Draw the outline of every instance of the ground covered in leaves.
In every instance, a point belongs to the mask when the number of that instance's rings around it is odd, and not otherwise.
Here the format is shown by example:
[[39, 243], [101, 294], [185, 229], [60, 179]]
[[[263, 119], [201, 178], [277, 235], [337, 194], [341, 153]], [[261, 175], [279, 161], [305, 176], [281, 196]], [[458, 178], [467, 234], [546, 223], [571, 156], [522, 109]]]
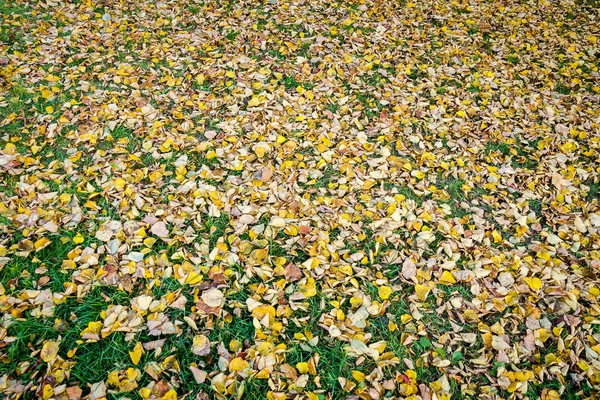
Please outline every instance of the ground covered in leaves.
[[400, 399], [549, 399], [594, 397], [600, 387], [600, 207], [599, 203], [600, 97], [600, 25], [596, 3], [564, 1], [260, 1], [4, 1], [0, 1], [0, 299], [0, 397], [38, 399]]

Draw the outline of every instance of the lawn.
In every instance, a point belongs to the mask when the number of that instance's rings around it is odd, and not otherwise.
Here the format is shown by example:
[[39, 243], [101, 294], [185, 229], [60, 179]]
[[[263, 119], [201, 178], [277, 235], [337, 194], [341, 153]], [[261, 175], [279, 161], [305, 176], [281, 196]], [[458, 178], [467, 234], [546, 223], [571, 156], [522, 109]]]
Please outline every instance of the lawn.
[[0, 397], [10, 399], [179, 399], [360, 400], [393, 399], [592, 399], [600, 393], [600, 17], [596, 1], [332, 1], [105, 1], [0, 0]]

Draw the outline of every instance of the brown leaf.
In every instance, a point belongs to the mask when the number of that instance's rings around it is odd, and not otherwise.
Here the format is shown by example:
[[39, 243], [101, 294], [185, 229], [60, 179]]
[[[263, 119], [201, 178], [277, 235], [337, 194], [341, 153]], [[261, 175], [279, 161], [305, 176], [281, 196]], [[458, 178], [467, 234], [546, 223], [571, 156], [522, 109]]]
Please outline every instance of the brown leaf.
[[405, 279], [410, 280], [416, 277], [417, 271], [416, 265], [414, 263], [410, 258], [407, 258], [403, 263], [401, 274]]
[[295, 282], [301, 279], [302, 279], [303, 275], [299, 267], [292, 263], [290, 263], [286, 266], [285, 271], [285, 277], [291, 282]]
[[261, 181], [264, 182], [268, 182], [271, 178], [273, 176], [273, 172], [271, 168], [267, 167], [266, 167], [262, 169], [261, 177]]
[[71, 386], [73, 387], [68, 387], [66, 390], [67, 395], [69, 400], [77, 400], [81, 399], [82, 391], [83, 393], [82, 389], [76, 386]]
[[432, 398], [430, 390], [425, 384], [419, 384], [419, 389], [422, 400], [431, 400]]
[[154, 224], [153, 224], [151, 228], [151, 232], [155, 235], [162, 238], [167, 237], [169, 236], [169, 232], [167, 227], [165, 223], [163, 221], [159, 221]]
[[193, 364], [189, 367], [191, 371], [197, 384], [201, 384], [204, 383], [208, 374], [204, 371], [199, 369], [195, 364]]

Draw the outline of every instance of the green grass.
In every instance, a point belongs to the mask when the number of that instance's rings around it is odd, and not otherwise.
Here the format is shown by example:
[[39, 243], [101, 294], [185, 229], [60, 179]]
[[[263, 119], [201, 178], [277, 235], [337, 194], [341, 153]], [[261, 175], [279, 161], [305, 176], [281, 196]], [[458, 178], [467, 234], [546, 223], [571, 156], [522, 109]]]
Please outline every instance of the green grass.
[[95, 287], [82, 299], [68, 298], [66, 302], [56, 306], [54, 325], [45, 320], [25, 315], [11, 323], [8, 329], [8, 334], [16, 339], [8, 348], [8, 353], [11, 361], [0, 363], [0, 374], [14, 374], [21, 361], [31, 361], [31, 367], [20, 376], [26, 381], [32, 379], [35, 372], [45, 368], [45, 363], [39, 364], [31, 354], [30, 346], [34, 345], [39, 346], [44, 340], [57, 340], [61, 337], [59, 356], [66, 358], [67, 351], [77, 347], [78, 349], [75, 358], [77, 362], [72, 371], [74, 377], [83, 382], [96, 382], [105, 378], [108, 371], [129, 361], [123, 334], [116, 333], [97, 343], [85, 343], [81, 345], [77, 343], [81, 338], [80, 333], [89, 323], [100, 319], [100, 313], [106, 309], [109, 304], [129, 304], [129, 298], [127, 294], [112, 288], [104, 287]]
[[[596, 64], [581, 9], [597, 6], [598, 0], [578, 0], [547, 20], [548, 40], [578, 37], [575, 47], [549, 56], [513, 45], [523, 38], [522, 22], [489, 31], [474, 6], [448, 6], [446, 19], [424, 15], [419, 24], [406, 25], [409, 35], [398, 35], [398, 25], [373, 20], [361, 2], [332, 3], [319, 27], [310, 22], [323, 11], [313, 4], [302, 21], [279, 9], [285, 2], [248, 5], [235, 0], [218, 3], [169, 4], [169, 13], [121, 3], [87, 4], [80, 0], [49, 8], [34, 2], [0, 0], [0, 47], [11, 64], [0, 70], [29, 67], [30, 73], [14, 74], [0, 95], [0, 121], [13, 114], [17, 117], [0, 127], [0, 150], [13, 143], [24, 169], [0, 173], [0, 203], [11, 210], [0, 217], [1, 286], [0, 308], [30, 290], [46, 290], [58, 296], [73, 282], [80, 290], [55, 304], [54, 315], [38, 319], [29, 303], [2, 313], [2, 326], [11, 340], [0, 342], [0, 373], [38, 386], [49, 368], [36, 351], [48, 340], [61, 340], [59, 355], [74, 362], [67, 385], [83, 386], [106, 380], [108, 372], [133, 367], [129, 354], [135, 344], [164, 339], [160, 350], [147, 350], [137, 368], [175, 358], [180, 368], [167, 368], [158, 376], [188, 398], [216, 398], [209, 380], [227, 368], [222, 352], [235, 340], [241, 343], [240, 351], [228, 350], [229, 355], [248, 358], [261, 340], [288, 346], [273, 373], [283, 364], [295, 365], [319, 355], [319, 385], [311, 375], [306, 387], [322, 400], [367, 397], [374, 382], [369, 379], [351, 394], [343, 391], [338, 378], [353, 380], [351, 371], [376, 372], [393, 381], [414, 364], [418, 383], [426, 385], [448, 375], [451, 398], [469, 398], [469, 391], [490, 390], [490, 397], [514, 398], [494, 382], [502, 368], [532, 368], [543, 364], [545, 355], [557, 351], [560, 341], [556, 336], [514, 365], [491, 361], [488, 374], [471, 374], [474, 358], [494, 354], [485, 349], [477, 322], [461, 323], [464, 310], [477, 310], [482, 324], [504, 323], [515, 345], [528, 328], [522, 320], [514, 321], [515, 307], [481, 313], [496, 272], [480, 279], [481, 295], [473, 296], [471, 282], [436, 283], [441, 264], [451, 258], [460, 270], [478, 268], [479, 262], [496, 256], [505, 258], [484, 268], [507, 268], [514, 248], [487, 243], [465, 248], [469, 231], [497, 229], [507, 241], [517, 230], [509, 213], [507, 226], [500, 217], [514, 207], [537, 218], [523, 238], [510, 239], [520, 253], [535, 255], [533, 241], [545, 242], [534, 224], [549, 232], [571, 228], [563, 210], [552, 203], [554, 190], [546, 180], [532, 190], [530, 175], [545, 173], [561, 143], [546, 141], [548, 124], [543, 96], [551, 90], [559, 107], [552, 107], [557, 122], [589, 128], [593, 107], [585, 89], [593, 91]], [[145, 323], [130, 342], [122, 331], [86, 344], [79, 333], [112, 305], [130, 306], [131, 299], [144, 293], [158, 299], [182, 294], [187, 300], [184, 308], [167, 307], [163, 314], [181, 330], [179, 335], [148, 336]], [[318, 322], [338, 303], [346, 317], [356, 309], [349, 300], [357, 293], [386, 308], [366, 318], [366, 328], [344, 333], [365, 335], [368, 344], [384, 340], [399, 364], [385, 367], [380, 360], [350, 356], [347, 337], [333, 338]], [[127, 274], [128, 260], [103, 254], [95, 266], [65, 270], [62, 266], [70, 250], [88, 248], [103, 251], [94, 233], [106, 218], [128, 223], [118, 239], [131, 251], [146, 249], [133, 232], [143, 226], [155, 240], [144, 262]], [[600, 186], [595, 175], [594, 132], [572, 138], [579, 148], [567, 157], [574, 190], [563, 206], [587, 218], [598, 202]], [[280, 231], [251, 240], [249, 231], [235, 231], [238, 213], [256, 212], [257, 224], [268, 224], [273, 216], [292, 211], [288, 224], [310, 225], [312, 232], [293, 235]], [[290, 297], [303, 290], [303, 282], [268, 273], [276, 256], [299, 266], [304, 277], [316, 279], [316, 294], [290, 307]], [[576, 386], [568, 373], [563, 387], [559, 377], [546, 374], [547, 382], [531, 382], [525, 397], [538, 398], [544, 389], [565, 389], [565, 399], [594, 395], [588, 380]], [[278, 334], [256, 328], [246, 304], [248, 297], [273, 305], [284, 328]], [[570, 266], [562, 271], [581, 279], [577, 263], [593, 258], [596, 241], [581, 241], [576, 252], [567, 238], [557, 257]], [[416, 258], [419, 268], [434, 275], [418, 280], [433, 287], [426, 299], [413, 304], [415, 287], [400, 277], [404, 258]], [[218, 218], [206, 215], [210, 197], [202, 188], [187, 196], [176, 191], [185, 180], [212, 187], [228, 205]], [[226, 294], [223, 314], [208, 317], [196, 310], [202, 292], [215, 285]], [[245, 390], [241, 399], [264, 399], [275, 386], [266, 379], [236, 378], [234, 383]], [[336, 135], [330, 147], [337, 157], [325, 166], [316, 166], [322, 155], [313, 142], [322, 128]], [[385, 209], [395, 194], [403, 194], [408, 215], [390, 230]], [[377, 15], [397, 15], [401, 25], [423, 4], [378, 4]], [[174, 240], [158, 239], [142, 221], [160, 209]], [[59, 221], [81, 212], [81, 223], [51, 234], [39, 228], [47, 213]], [[483, 189], [489, 167], [512, 167], [515, 171], [500, 180], [513, 188]], [[422, 223], [436, 236], [423, 246], [413, 228], [403, 224], [428, 212], [433, 218]], [[276, 169], [288, 160], [295, 163], [265, 185], [253, 186], [256, 172], [267, 166]], [[46, 249], [17, 256], [14, 246], [45, 236], [53, 241]], [[207, 257], [222, 239], [239, 258], [234, 265]], [[179, 283], [179, 264], [192, 261], [203, 280], [198, 284]], [[211, 339], [211, 354], [196, 357], [191, 351], [194, 335], [202, 333]], [[129, 85], [112, 80], [121, 63], [129, 64], [137, 81]], [[353, 277], [333, 273], [336, 251], [355, 270]], [[35, 195], [52, 192], [73, 195], [72, 203], [43, 202]], [[318, 269], [300, 266], [327, 245], [330, 254]], [[124, 177], [134, 194], [123, 199], [110, 185], [114, 178]], [[250, 150], [253, 140], [271, 142], [272, 151], [256, 160]], [[247, 110], [249, 94], [268, 93], [269, 106]], [[377, 168], [390, 173], [367, 191], [359, 186]], [[497, 106], [501, 93], [512, 100], [516, 90], [525, 100], [524, 107]], [[374, 150], [357, 145], [354, 125], [361, 122]], [[210, 374], [208, 381], [197, 385], [188, 365], [196, 363]], [[143, 101], [162, 111], [154, 122], [138, 114]], [[96, 272], [116, 267], [120, 282], [111, 287]], [[249, 259], [246, 250], [269, 249], [262, 266]], [[75, 138], [90, 129], [99, 134], [97, 144], [76, 142]], [[451, 121], [457, 107], [478, 109], [460, 123]], [[300, 144], [294, 152], [273, 142], [280, 134]], [[60, 87], [61, 92], [49, 100], [42, 98], [40, 85]], [[189, 157], [183, 180], [173, 164], [183, 153]], [[415, 179], [403, 166], [407, 163], [427, 171], [425, 179]], [[395, 287], [391, 299], [383, 301], [377, 289], [383, 284]], [[541, 85], [536, 74], [525, 75], [543, 65], [550, 80]], [[347, 226], [334, 217], [342, 212], [361, 217]], [[540, 300], [543, 315], [556, 325], [559, 317]], [[473, 345], [454, 340], [459, 333], [477, 334]], [[108, 399], [141, 398], [137, 393], [108, 393]], [[105, 12], [124, 21], [113, 27], [101, 20]], [[59, 125], [52, 138], [38, 130], [58, 121]], [[579, 340], [600, 332], [600, 325], [577, 333]], [[436, 110], [444, 109], [436, 129], [427, 124]], [[299, 110], [311, 118], [306, 128], [294, 120]], [[165, 171], [160, 183], [151, 182], [146, 172]], [[462, 309], [444, 308], [453, 297], [464, 301]], [[142, 387], [156, 380], [144, 370], [138, 383]], [[184, 79], [173, 87], [158, 81], [168, 76]], [[446, 57], [449, 46], [468, 55], [462, 58]], [[375, 32], [388, 38], [387, 48], [373, 42]], [[169, 149], [157, 150], [168, 135], [177, 142]], [[353, 173], [339, 174], [338, 162], [350, 163]], [[295, 336], [310, 332], [318, 339], [317, 345]], [[108, 103], [119, 105], [115, 116], [102, 113]], [[432, 366], [437, 357], [451, 361], [451, 367]], [[315, 91], [316, 99], [298, 95], [298, 88]], [[209, 159], [208, 153], [226, 145], [226, 153]], [[368, 255], [368, 262], [350, 260], [358, 251]], [[244, 163], [243, 171], [230, 170], [234, 158]], [[351, 189], [340, 199], [341, 178]], [[435, 155], [429, 162], [419, 158], [425, 150]], [[591, 297], [579, 301], [584, 316]], [[381, 398], [399, 397], [398, 391], [385, 391]], [[353, 63], [342, 62], [346, 51], [353, 53]], [[512, 45], [499, 51], [510, 31]], [[49, 73], [60, 77], [55, 84], [44, 80]], [[456, 244], [450, 258], [441, 247]], [[444, 224], [464, 227], [447, 234]], [[34, 387], [23, 398], [40, 398]], [[184, 119], [195, 123], [190, 131], [181, 126]], [[271, 70], [264, 79], [256, 73], [264, 67]], [[195, 76], [203, 71], [207, 79], [199, 85]], [[211, 130], [219, 136], [210, 140], [202, 133]], [[518, 302], [535, 302], [522, 292]], [[199, 177], [207, 169], [219, 177]], [[88, 200], [97, 202], [97, 211], [85, 205]], [[306, 393], [287, 393], [287, 398], [303, 397]], [[162, 256], [168, 266], [151, 262]], [[83, 235], [83, 243], [74, 244], [75, 235]], [[235, 79], [222, 76], [235, 68]], [[231, 21], [248, 21], [252, 29]], [[166, 43], [166, 54], [154, 46]], [[531, 4], [513, 5], [529, 11]], [[453, 379], [454, 368], [464, 381]], [[250, 60], [232, 58], [246, 53]], [[42, 148], [33, 156], [32, 144]], [[109, 121], [120, 121], [111, 131]], [[199, 328], [189, 327], [188, 316]], [[212, 33], [203, 24], [208, 17]], [[298, 172], [296, 182], [288, 173]]]
[[589, 186], [589, 191], [587, 192], [586, 201], [591, 202], [595, 200], [600, 202], [600, 183], [590, 181], [585, 183]]
[[209, 232], [210, 250], [214, 248], [219, 238], [224, 238], [228, 228], [229, 224], [229, 216], [225, 213], [221, 213], [221, 217], [210, 217], [206, 220], [205, 225]]
[[[299, 346], [292, 347], [286, 355], [286, 361], [294, 366], [297, 362], [307, 362], [311, 356], [318, 353], [320, 360], [318, 365], [318, 369], [324, 372], [320, 374], [321, 380], [321, 386], [329, 397], [328, 398], [339, 400], [346, 399], [348, 394], [342, 390], [338, 378], [342, 377], [347, 379], [351, 379], [351, 373], [352, 369], [361, 369], [353, 365], [355, 360], [348, 357], [344, 349], [344, 345], [338, 341], [319, 346], [318, 351], [309, 351], [305, 350]], [[309, 390], [313, 390], [317, 389], [313, 382], [309, 381], [307, 388]]]

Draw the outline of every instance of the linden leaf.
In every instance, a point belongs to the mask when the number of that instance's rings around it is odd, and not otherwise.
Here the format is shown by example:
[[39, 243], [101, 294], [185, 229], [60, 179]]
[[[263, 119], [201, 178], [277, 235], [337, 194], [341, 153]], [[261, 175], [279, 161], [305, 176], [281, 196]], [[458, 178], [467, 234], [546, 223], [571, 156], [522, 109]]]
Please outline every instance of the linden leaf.
[[134, 365], [138, 365], [141, 358], [144, 352], [143, 346], [139, 341], [135, 346], [133, 350], [129, 352], [130, 357]]
[[57, 356], [59, 349], [59, 342], [53, 341], [48, 341], [44, 343], [44, 344], [41, 351], [40, 356], [44, 362], [50, 362], [54, 360]]
[[199, 369], [197, 365], [194, 363], [192, 363], [189, 368], [191, 370], [195, 380], [197, 384], [201, 384], [204, 383], [208, 375], [208, 373], [204, 371]]
[[415, 285], [415, 292], [417, 296], [417, 298], [421, 301], [425, 301], [431, 289], [431, 287], [419, 284]]
[[196, 335], [193, 339], [192, 353], [197, 354], [195, 355], [201, 356], [206, 355], [210, 353], [210, 342], [208, 338], [204, 335]]
[[232, 359], [230, 363], [229, 364], [229, 371], [232, 372], [236, 371], [238, 372], [243, 371], [249, 368], [249, 362], [239, 357], [235, 357], [237, 358]]
[[42, 97], [45, 99], [50, 99], [54, 97], [54, 96], [53, 92], [47, 89], [44, 89], [42, 92]]
[[542, 281], [538, 278], [536, 277], [527, 277], [523, 278], [523, 280], [531, 289], [536, 291], [541, 289], [543, 285]]
[[76, 244], [80, 244], [84, 242], [85, 240], [85, 238], [79, 233], [73, 238], [73, 242]]
[[201, 297], [204, 302], [207, 306], [216, 308], [222, 306], [224, 299], [224, 294], [219, 289], [213, 288], [202, 293]]
[[99, 240], [105, 242], [109, 242], [113, 236], [113, 232], [110, 230], [98, 230], [96, 233], [95, 237]]
[[165, 223], [163, 221], [159, 221], [152, 225], [151, 230], [153, 234], [162, 238], [167, 237], [169, 236], [169, 232], [167, 227]]
[[304, 374], [308, 373], [309, 367], [308, 368], [308, 363], [304, 362], [300, 362], [296, 364], [296, 367], [299, 373]]
[[41, 250], [43, 249], [52, 243], [49, 239], [45, 238], [41, 238], [34, 243], [34, 245], [36, 252]]
[[453, 284], [457, 282], [456, 279], [453, 274], [449, 271], [444, 271], [439, 279], [439, 282], [443, 284], [449, 285]]
[[380, 298], [384, 300], [389, 299], [389, 298], [392, 293], [393, 292], [391, 288], [387, 286], [380, 286], [378, 289], [378, 294]]

